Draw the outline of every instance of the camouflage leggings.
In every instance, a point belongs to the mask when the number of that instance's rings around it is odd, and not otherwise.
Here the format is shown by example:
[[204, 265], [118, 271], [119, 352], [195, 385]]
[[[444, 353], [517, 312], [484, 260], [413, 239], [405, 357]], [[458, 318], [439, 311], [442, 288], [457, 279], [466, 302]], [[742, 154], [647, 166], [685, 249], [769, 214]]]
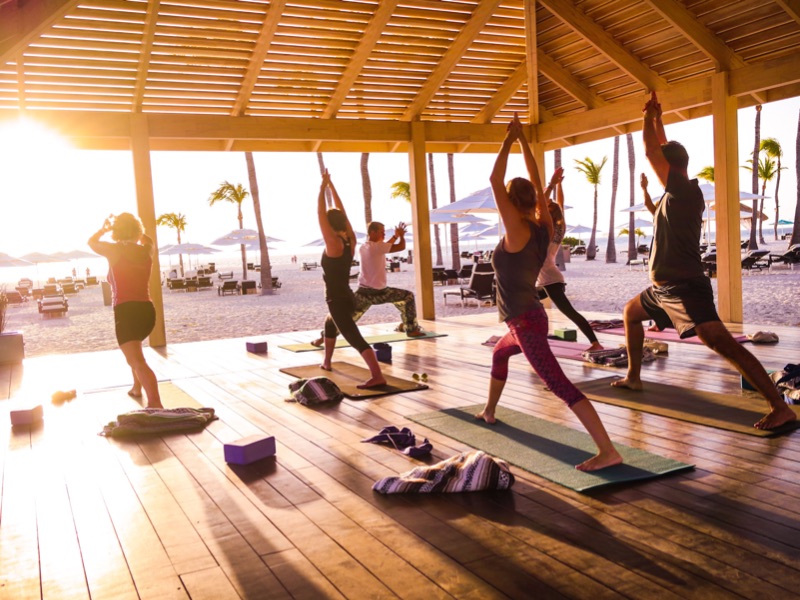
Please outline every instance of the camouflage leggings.
[[491, 372], [492, 378], [503, 381], [508, 378], [508, 364], [511, 356], [523, 353], [537, 374], [554, 394], [571, 407], [585, 397], [565, 375], [551, 350], [547, 340], [548, 328], [548, 318], [543, 308], [537, 308], [506, 321], [509, 330], [494, 347]]
[[[419, 328], [416, 316], [416, 310], [414, 294], [410, 291], [397, 288], [387, 287], [381, 290], [375, 290], [370, 288], [360, 287], [355, 291], [355, 308], [351, 318], [356, 323], [367, 311], [371, 306], [390, 303], [394, 304], [400, 312], [405, 332]], [[333, 320], [329, 315], [325, 321], [323, 336], [327, 338], [335, 338], [339, 333]]]

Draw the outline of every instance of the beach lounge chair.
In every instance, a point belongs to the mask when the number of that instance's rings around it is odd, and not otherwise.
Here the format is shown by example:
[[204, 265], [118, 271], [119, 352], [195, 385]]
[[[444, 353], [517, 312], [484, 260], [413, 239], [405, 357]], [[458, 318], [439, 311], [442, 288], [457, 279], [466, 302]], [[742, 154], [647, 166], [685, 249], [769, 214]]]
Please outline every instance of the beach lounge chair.
[[233, 271], [228, 271], [230, 272], [218, 272], [218, 276], [219, 280], [232, 280], [234, 275]]
[[43, 296], [47, 297], [48, 296], [62, 296], [63, 292], [61, 286], [54, 282], [52, 283], [46, 283], [43, 287]]
[[468, 282], [473, 270], [473, 263], [463, 264], [457, 275], [460, 283], [466, 283]]
[[240, 293], [246, 295], [253, 294], [257, 294], [257, 282], [254, 280], [243, 280], [239, 287]]
[[230, 294], [231, 295], [236, 295], [240, 294], [240, 288], [237, 280], [227, 280], [217, 287], [218, 295], [222, 296]]
[[20, 306], [27, 301], [27, 297], [23, 295], [18, 291], [7, 291], [4, 293], [8, 306]]
[[717, 256], [715, 250], [702, 255], [701, 259], [703, 267], [709, 277], [714, 277], [716, 273], [717, 263]]
[[186, 283], [184, 279], [167, 279], [167, 287], [173, 291], [180, 290], [186, 290]]
[[75, 282], [65, 282], [61, 284], [62, 288], [62, 292], [65, 294], [77, 294], [79, 290]]
[[39, 300], [38, 301], [38, 311], [43, 317], [48, 318], [55, 316], [64, 316], [68, 310], [68, 301], [62, 294], [57, 296], [46, 296]]
[[[282, 287], [282, 282], [280, 282], [278, 277], [276, 277], [278, 276], [272, 277], [272, 285], [273, 289], [277, 289]], [[358, 275], [357, 273], [356, 276]]]
[[585, 255], [587, 250], [585, 245], [580, 245], [579, 246], [575, 246], [571, 251], [571, 255]]
[[213, 288], [213, 283], [211, 277], [207, 276], [199, 276], [197, 280], [197, 285], [198, 289], [209, 289]]
[[474, 271], [471, 276], [468, 285], [460, 287], [458, 291], [447, 291], [443, 293], [445, 305], [447, 302], [447, 296], [459, 296], [462, 306], [465, 306], [467, 300], [472, 299], [476, 300], [479, 304], [486, 301], [496, 304], [496, 292], [494, 282], [495, 272], [484, 272]]
[[787, 265], [792, 269], [794, 264], [800, 263], [800, 244], [797, 244], [790, 247], [786, 252], [779, 254], [770, 253], [767, 258], [768, 266], [770, 269], [774, 263], [779, 263]]
[[741, 260], [741, 268], [749, 273], [753, 270], [761, 271], [765, 267], [769, 267], [767, 256], [770, 252], [767, 250], [751, 250]]

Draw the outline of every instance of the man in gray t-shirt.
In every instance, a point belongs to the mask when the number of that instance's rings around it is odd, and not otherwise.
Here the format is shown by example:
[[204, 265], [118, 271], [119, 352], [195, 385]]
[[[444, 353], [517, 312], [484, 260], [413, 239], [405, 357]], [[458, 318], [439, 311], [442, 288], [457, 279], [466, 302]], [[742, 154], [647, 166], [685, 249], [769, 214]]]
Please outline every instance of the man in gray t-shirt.
[[642, 390], [641, 370], [644, 335], [643, 321], [653, 319], [659, 328], [674, 327], [682, 338], [697, 335], [702, 342], [732, 363], [758, 391], [764, 395], [770, 406], [771, 411], [753, 426], [760, 429], [773, 429], [798, 418], [793, 410], [788, 407], [758, 360], [732, 337], [717, 315], [710, 281], [703, 273], [699, 247], [704, 200], [696, 180], [688, 179], [688, 153], [679, 142], [667, 141], [656, 95], [653, 91], [643, 110], [643, 139], [647, 158], [660, 181], [665, 187], [665, 194], [654, 206], [646, 192], [646, 178], [643, 177], [646, 205], [654, 217], [654, 236], [650, 262], [650, 277], [653, 285], [627, 303], [623, 313], [629, 362], [626, 377], [613, 382], [611, 386]]

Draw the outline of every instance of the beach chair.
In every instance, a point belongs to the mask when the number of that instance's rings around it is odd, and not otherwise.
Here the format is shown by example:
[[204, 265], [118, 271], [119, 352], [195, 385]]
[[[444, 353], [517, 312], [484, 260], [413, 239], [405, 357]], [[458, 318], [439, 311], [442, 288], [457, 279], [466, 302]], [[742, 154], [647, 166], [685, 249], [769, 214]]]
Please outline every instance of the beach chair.
[[749, 273], [753, 270], [761, 271], [765, 267], [769, 267], [767, 256], [770, 252], [767, 250], [751, 250], [741, 260], [741, 268]]
[[570, 255], [584, 255], [586, 254], [587, 250], [586, 246], [580, 245], [579, 246], [575, 246], [571, 251]]
[[257, 294], [257, 282], [254, 280], [243, 280], [240, 285], [239, 288], [240, 293], [244, 295]]
[[38, 301], [38, 311], [44, 318], [48, 318], [56, 316], [64, 316], [68, 310], [68, 300], [62, 295], [57, 296], [46, 296], [39, 300]]
[[471, 263], [463, 264], [457, 275], [458, 279], [459, 279], [460, 283], [467, 283], [472, 273], [474, 265]]
[[236, 295], [240, 294], [240, 288], [237, 280], [227, 280], [217, 287], [218, 295], [222, 296], [229, 295]]
[[455, 296], [459, 297], [462, 306], [466, 305], [467, 300], [474, 299], [480, 304], [487, 301], [496, 304], [496, 292], [494, 282], [495, 275], [494, 272], [487, 272], [473, 271], [470, 278], [468, 285], [460, 287], [458, 291], [448, 291], [444, 292], [444, 303], [447, 304], [447, 296]]
[[717, 267], [717, 256], [715, 250], [702, 255], [701, 259], [702, 265], [708, 277], [714, 277], [716, 273]]
[[218, 276], [219, 280], [232, 280], [234, 276], [233, 270], [228, 272], [218, 272]]
[[167, 286], [170, 290], [174, 291], [179, 290], [186, 290], [186, 283], [184, 279], [177, 278], [179, 279], [167, 279]]
[[779, 263], [788, 265], [790, 269], [793, 269], [793, 265], [800, 263], [800, 244], [797, 244], [790, 247], [786, 252], [779, 254], [770, 253], [767, 258], [768, 266], [770, 269], [774, 263]]
[[197, 285], [198, 289], [211, 289], [214, 285], [210, 276], [199, 276], [197, 281]]
[[43, 296], [62, 296], [63, 292], [61, 286], [54, 282], [52, 283], [46, 283], [43, 287]]
[[27, 297], [23, 295], [18, 291], [8, 291], [4, 292], [0, 291], [0, 296], [4, 295], [7, 303], [10, 306], [20, 306], [27, 301]]

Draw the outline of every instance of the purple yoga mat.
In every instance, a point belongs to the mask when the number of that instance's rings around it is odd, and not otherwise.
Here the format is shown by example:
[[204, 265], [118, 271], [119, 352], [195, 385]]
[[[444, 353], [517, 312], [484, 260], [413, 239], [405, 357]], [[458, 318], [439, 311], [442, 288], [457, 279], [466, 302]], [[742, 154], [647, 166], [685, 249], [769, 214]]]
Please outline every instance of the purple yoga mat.
[[[668, 328], [662, 331], [649, 331], [645, 328], [645, 337], [652, 340], [679, 342], [685, 343], [698, 344], [703, 345], [702, 341], [696, 336], [681, 340], [676, 330]], [[599, 333], [605, 333], [624, 336], [624, 327], [599, 330]], [[746, 335], [732, 335], [736, 341], [741, 343], [749, 341]]]

